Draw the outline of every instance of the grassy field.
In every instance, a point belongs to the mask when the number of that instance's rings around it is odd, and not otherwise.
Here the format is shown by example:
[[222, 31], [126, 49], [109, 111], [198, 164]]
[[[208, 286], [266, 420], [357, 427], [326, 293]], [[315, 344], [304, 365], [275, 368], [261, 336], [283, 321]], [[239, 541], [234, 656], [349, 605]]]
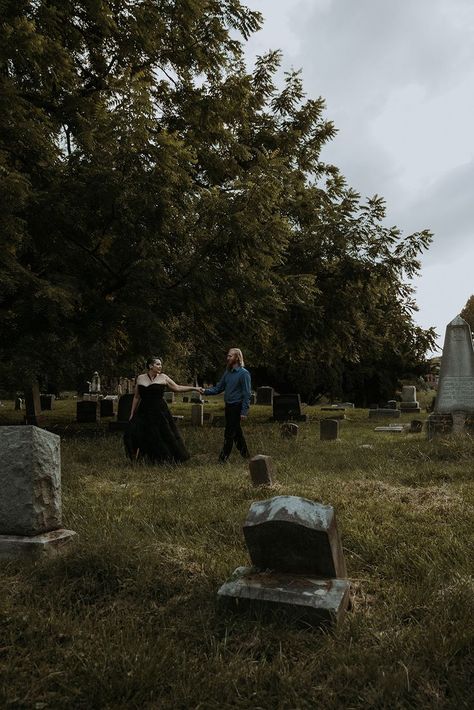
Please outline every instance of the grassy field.
[[[306, 408], [311, 421], [301, 425], [297, 441], [281, 440], [277, 424], [268, 423], [269, 408], [254, 407], [245, 427], [252, 454], [263, 453], [273, 456], [277, 481], [272, 489], [252, 489], [246, 465], [235, 453], [229, 466], [216, 465], [223, 429], [182, 427], [183, 435], [192, 454], [191, 462], [178, 467], [131, 467], [125, 460], [120, 436], [106, 433], [106, 426], [72, 425], [74, 401], [57, 402], [48, 424], [63, 433], [62, 456], [64, 525], [79, 534], [68, 556], [27, 566], [12, 562], [0, 564], [0, 708], [82, 708], [269, 708], [474, 708], [474, 444], [469, 436], [428, 442], [425, 434], [378, 434], [372, 430], [379, 422], [369, 421], [366, 410], [347, 411], [339, 442], [319, 442], [319, 408]], [[281, 494], [297, 495], [334, 505], [352, 587], [352, 608], [341, 625], [331, 632], [291, 626], [284, 618], [262, 619], [219, 609], [215, 592], [237, 566], [249, 563], [241, 526], [252, 501]], [[18, 418], [6, 405], [0, 412], [0, 425]], [[174, 412], [189, 415], [189, 405], [173, 405]], [[213, 402], [208, 408], [219, 413], [222, 404]]]

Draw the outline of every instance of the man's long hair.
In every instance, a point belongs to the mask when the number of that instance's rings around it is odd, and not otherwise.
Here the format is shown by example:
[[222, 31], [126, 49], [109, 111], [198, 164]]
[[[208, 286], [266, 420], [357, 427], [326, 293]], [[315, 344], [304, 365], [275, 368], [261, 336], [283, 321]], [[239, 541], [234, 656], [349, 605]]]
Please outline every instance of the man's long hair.
[[237, 348], [229, 348], [229, 353], [237, 355], [239, 365], [243, 367], [245, 366], [244, 361], [243, 355], [241, 350]]

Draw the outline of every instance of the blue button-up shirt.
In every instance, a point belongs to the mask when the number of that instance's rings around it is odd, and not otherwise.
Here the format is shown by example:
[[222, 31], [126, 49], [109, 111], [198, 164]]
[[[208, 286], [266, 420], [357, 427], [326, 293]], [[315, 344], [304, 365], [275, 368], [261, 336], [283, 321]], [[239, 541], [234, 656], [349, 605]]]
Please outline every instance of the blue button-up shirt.
[[240, 366], [235, 366], [230, 370], [226, 370], [218, 383], [214, 386], [205, 389], [204, 395], [215, 395], [224, 391], [224, 401], [228, 404], [242, 403], [241, 415], [247, 416], [249, 410], [251, 389], [251, 378], [248, 370]]

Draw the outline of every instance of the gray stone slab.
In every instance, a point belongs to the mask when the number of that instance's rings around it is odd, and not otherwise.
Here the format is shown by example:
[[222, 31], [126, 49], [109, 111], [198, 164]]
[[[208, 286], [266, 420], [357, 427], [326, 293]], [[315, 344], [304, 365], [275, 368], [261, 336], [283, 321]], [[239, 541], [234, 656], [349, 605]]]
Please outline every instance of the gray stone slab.
[[339, 437], [339, 433], [340, 421], [338, 420], [328, 418], [320, 420], [320, 440], [337, 440]]
[[273, 421], [278, 421], [282, 422], [291, 420], [298, 421], [305, 421], [307, 416], [301, 414], [301, 399], [299, 394], [282, 394], [273, 396]]
[[232, 577], [218, 589], [218, 597], [221, 602], [226, 602], [238, 609], [247, 608], [266, 611], [280, 610], [288, 613], [292, 619], [301, 619], [318, 625], [340, 621], [348, 607], [349, 601], [350, 585], [347, 579], [319, 579], [308, 576], [258, 571], [254, 568], [240, 567], [234, 571]]
[[100, 400], [99, 406], [100, 408], [100, 417], [114, 417], [114, 400], [105, 398], [105, 399]]
[[402, 387], [401, 398], [402, 402], [405, 403], [416, 402], [416, 386], [407, 385]]
[[50, 531], [61, 527], [61, 486], [60, 463], [60, 437], [35, 426], [6, 426], [0, 428], [0, 535], [24, 535], [31, 536]]
[[257, 389], [256, 396], [256, 405], [266, 405], [272, 406], [273, 402], [273, 398], [274, 392], [273, 388], [268, 386], [262, 386]]
[[76, 403], [76, 418], [78, 423], [95, 423], [100, 421], [100, 416], [99, 401], [80, 401]]
[[279, 496], [265, 500], [256, 502], [251, 505], [243, 529], [244, 535], [253, 565], [262, 570], [268, 569], [276, 571], [333, 578], [346, 576], [346, 568], [333, 507], [295, 496]]
[[272, 458], [270, 456], [262, 455], [256, 455], [249, 460], [249, 468], [251, 480], [254, 486], [267, 485], [267, 486], [272, 485], [274, 473]]
[[381, 408], [380, 407], [376, 409], [369, 409], [369, 418], [400, 418], [401, 414], [400, 410], [397, 409]]
[[168, 403], [174, 403], [175, 401], [175, 393], [172, 391], [165, 391], [163, 396], [164, 400]]
[[196, 426], [203, 427], [203, 408], [204, 410], [203, 404], [192, 404], [191, 409], [191, 425]]
[[436, 413], [450, 413], [460, 411], [472, 413], [474, 409], [474, 352], [470, 326], [465, 320], [458, 316], [447, 325], [444, 343], [435, 406]]
[[0, 535], [0, 559], [7, 560], [35, 560], [43, 556], [55, 556], [65, 551], [77, 535], [74, 531], [60, 528], [46, 533], [33, 536]]
[[395, 433], [403, 432], [404, 430], [404, 426], [402, 425], [396, 425], [394, 426], [384, 426], [376, 427], [375, 426], [374, 431], [378, 432]]

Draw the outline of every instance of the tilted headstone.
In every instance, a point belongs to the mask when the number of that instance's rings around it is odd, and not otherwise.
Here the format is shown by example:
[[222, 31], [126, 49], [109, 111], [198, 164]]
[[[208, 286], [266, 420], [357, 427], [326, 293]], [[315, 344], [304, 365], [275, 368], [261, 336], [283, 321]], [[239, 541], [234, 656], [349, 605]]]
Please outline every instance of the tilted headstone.
[[322, 419], [320, 422], [320, 440], [336, 440], [339, 438], [339, 434], [340, 420], [331, 419]]
[[202, 404], [193, 404], [191, 407], [191, 426], [203, 426], [203, 410], [204, 408]]
[[273, 402], [274, 391], [272, 387], [266, 386], [262, 386], [257, 389], [256, 396], [256, 404], [261, 405], [272, 406]]
[[263, 610], [281, 609], [293, 616], [318, 624], [340, 620], [348, 607], [350, 586], [346, 576], [346, 569], [333, 508], [305, 499], [293, 496], [280, 496], [252, 504], [244, 525], [244, 535], [254, 567], [238, 567], [230, 578], [218, 591], [218, 598], [239, 609], [254, 605]]
[[0, 426], [0, 459], [2, 463], [0, 470], [0, 558], [13, 558], [25, 556], [33, 556], [43, 551], [54, 551], [76, 534], [62, 529], [60, 458], [60, 438], [56, 435], [33, 426]]
[[272, 460], [270, 456], [261, 455], [257, 455], [249, 460], [249, 468], [251, 480], [254, 486], [260, 486], [262, 485], [271, 486], [273, 481], [273, 475], [274, 473]]
[[320, 577], [346, 577], [346, 568], [333, 507], [295, 496], [279, 496], [251, 504], [244, 526], [244, 535], [252, 562], [257, 568], [275, 570], [283, 572], [310, 574]]
[[300, 421], [306, 421], [307, 417], [301, 414], [301, 399], [299, 394], [282, 394], [273, 396], [273, 412], [272, 421], [287, 421], [291, 420]]
[[290, 422], [285, 422], [280, 426], [280, 431], [282, 438], [293, 438], [297, 437], [299, 429], [298, 425], [294, 423]]
[[76, 403], [76, 419], [78, 423], [94, 423], [100, 421], [100, 416], [99, 401], [80, 401]]

